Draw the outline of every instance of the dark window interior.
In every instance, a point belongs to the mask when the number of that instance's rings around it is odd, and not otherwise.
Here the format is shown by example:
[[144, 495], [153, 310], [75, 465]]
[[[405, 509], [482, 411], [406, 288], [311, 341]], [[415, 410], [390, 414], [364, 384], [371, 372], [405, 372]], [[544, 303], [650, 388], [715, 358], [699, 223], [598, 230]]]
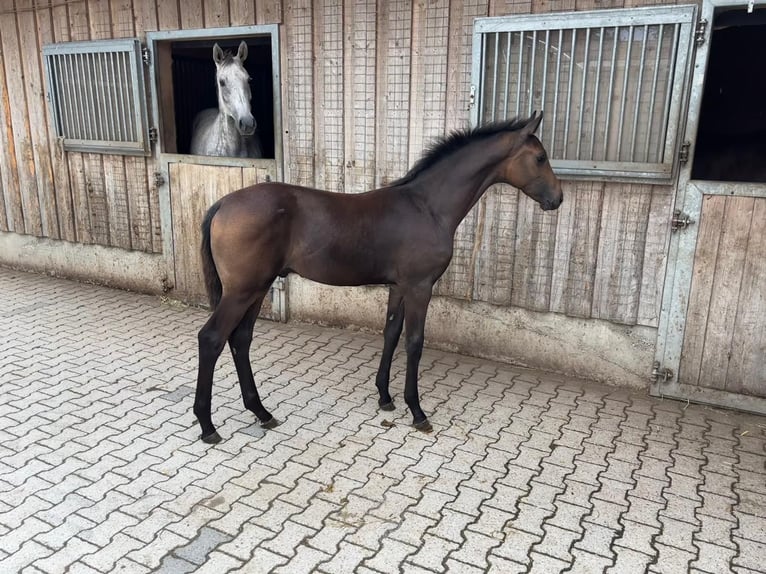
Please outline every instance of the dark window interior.
[[743, 8], [718, 11], [715, 15], [710, 48], [710, 54], [704, 90], [692, 175], [693, 179], [751, 182], [766, 182], [766, 59], [764, 53], [766, 34], [766, 8], [756, 9], [750, 14]]
[[274, 100], [272, 85], [272, 65], [271, 40], [269, 36], [255, 36], [257, 37], [172, 42], [171, 46], [176, 140], [176, 153], [189, 154], [193, 121], [198, 112], [204, 109], [217, 107], [217, 95], [215, 81], [215, 64], [213, 60], [213, 45], [217, 42], [222, 49], [236, 54], [240, 41], [244, 40], [248, 46], [248, 56], [244, 62], [244, 66], [252, 78], [251, 87], [252, 94], [251, 109], [256, 121], [263, 151], [264, 158], [274, 158], [274, 122], [273, 118]]

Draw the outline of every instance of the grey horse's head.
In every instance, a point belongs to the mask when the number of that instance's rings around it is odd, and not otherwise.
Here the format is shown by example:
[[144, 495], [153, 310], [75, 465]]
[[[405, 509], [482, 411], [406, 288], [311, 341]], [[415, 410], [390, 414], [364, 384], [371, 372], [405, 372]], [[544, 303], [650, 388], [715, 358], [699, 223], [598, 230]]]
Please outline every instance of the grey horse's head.
[[256, 122], [251, 112], [250, 99], [251, 101], [250, 77], [243, 64], [247, 57], [248, 51], [247, 45], [243, 40], [239, 46], [237, 54], [233, 55], [222, 50], [216, 42], [213, 48], [213, 55], [216, 66], [216, 79], [219, 110], [232, 119], [239, 133], [244, 136], [252, 135], [256, 128]]

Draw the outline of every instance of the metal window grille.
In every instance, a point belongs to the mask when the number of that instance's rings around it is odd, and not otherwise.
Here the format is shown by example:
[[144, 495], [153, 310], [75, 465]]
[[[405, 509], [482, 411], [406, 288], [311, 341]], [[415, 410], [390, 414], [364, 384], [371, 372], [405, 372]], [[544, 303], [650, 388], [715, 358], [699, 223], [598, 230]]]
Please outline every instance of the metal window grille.
[[57, 137], [61, 139], [65, 150], [143, 155], [150, 153], [141, 51], [141, 45], [137, 39], [62, 43], [43, 46], [43, 52], [47, 74], [52, 117]]
[[679, 140], [678, 127], [680, 122], [693, 38], [694, 5], [673, 7], [609, 10], [478, 19], [475, 24], [473, 83], [477, 91], [472, 120], [477, 124], [531, 114], [533, 110], [543, 110], [545, 114], [538, 133], [549, 154], [558, 174], [594, 178], [617, 177], [633, 180], [670, 181], [675, 173]]

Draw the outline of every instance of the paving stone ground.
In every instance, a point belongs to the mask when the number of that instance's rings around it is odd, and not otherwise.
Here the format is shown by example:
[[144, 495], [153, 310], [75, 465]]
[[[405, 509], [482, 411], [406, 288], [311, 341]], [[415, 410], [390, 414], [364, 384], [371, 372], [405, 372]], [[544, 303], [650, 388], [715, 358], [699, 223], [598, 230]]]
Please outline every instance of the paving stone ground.
[[227, 353], [219, 363], [214, 391], [214, 419], [224, 440], [214, 447], [201, 443], [191, 409], [196, 368], [196, 334], [208, 313], [152, 297], [0, 269], [0, 573], [309, 573], [339, 574], [432, 573], [747, 573], [766, 572], [766, 418], [696, 406], [433, 350], [423, 352], [421, 399], [435, 429], [431, 435], [413, 430], [402, 399], [404, 354], [396, 354], [392, 384], [397, 411], [379, 413], [373, 380], [381, 345], [381, 336], [298, 324], [257, 323], [252, 356], [258, 386], [266, 405], [283, 424], [265, 432], [242, 406], [233, 365]]

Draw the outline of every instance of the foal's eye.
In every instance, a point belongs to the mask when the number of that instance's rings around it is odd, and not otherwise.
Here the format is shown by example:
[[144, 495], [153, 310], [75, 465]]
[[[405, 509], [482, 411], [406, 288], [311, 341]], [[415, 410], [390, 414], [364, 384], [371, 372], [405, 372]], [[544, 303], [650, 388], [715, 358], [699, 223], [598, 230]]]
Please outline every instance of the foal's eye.
[[543, 164], [547, 160], [547, 156], [543, 153], [543, 154], [538, 155], [536, 159], [537, 159], [538, 164]]

